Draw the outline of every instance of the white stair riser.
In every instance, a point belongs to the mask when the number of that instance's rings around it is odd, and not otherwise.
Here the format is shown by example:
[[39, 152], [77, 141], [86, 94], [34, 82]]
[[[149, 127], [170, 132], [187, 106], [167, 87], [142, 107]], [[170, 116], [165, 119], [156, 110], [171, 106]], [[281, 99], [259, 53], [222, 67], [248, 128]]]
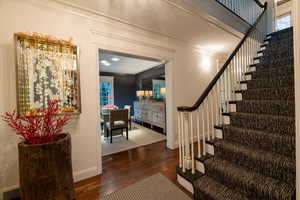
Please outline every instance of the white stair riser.
[[256, 71], [256, 67], [255, 66], [251, 66], [253, 67], [250, 67], [250, 72], [255, 72]]
[[214, 155], [214, 146], [210, 144], [206, 143], [206, 149], [208, 154], [213, 155]]
[[192, 183], [191, 183], [184, 178], [178, 174], [177, 175], [177, 180], [180, 185], [181, 185], [187, 190], [193, 194], [194, 192], [193, 186]]
[[258, 56], [263, 56], [263, 53], [261, 52], [256, 55]]
[[255, 59], [254, 62], [254, 64], [259, 64], [260, 63], [260, 59]]
[[202, 173], [205, 174], [205, 168], [204, 163], [200, 162], [201, 161], [196, 160], [195, 166], [196, 164], [196, 170], [197, 170]]
[[229, 104], [230, 108], [230, 112], [236, 112], [236, 104]]
[[242, 83], [241, 86], [241, 90], [247, 90], [247, 84], [246, 83]]
[[223, 133], [222, 129], [216, 129], [215, 128], [216, 138], [221, 139], [223, 139]]
[[223, 122], [225, 125], [229, 125], [230, 123], [230, 116], [223, 116]]
[[248, 82], [248, 80], [252, 80], [252, 76], [253, 75], [249, 74], [245, 76], [245, 78]]
[[240, 93], [236, 93], [236, 99], [237, 101], [241, 101], [242, 99], [242, 94]]

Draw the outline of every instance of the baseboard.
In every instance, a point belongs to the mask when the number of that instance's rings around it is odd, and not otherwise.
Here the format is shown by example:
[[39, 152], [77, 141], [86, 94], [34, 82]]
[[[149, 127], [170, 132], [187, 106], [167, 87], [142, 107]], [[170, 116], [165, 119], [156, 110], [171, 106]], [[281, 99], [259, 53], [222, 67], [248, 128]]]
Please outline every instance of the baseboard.
[[92, 167], [90, 168], [76, 172], [74, 172], [73, 176], [74, 178], [74, 182], [78, 182], [82, 180], [83, 180], [99, 175], [98, 172], [97, 167]]
[[3, 196], [0, 196], [0, 198], [0, 200], [5, 200], [18, 199], [16, 198], [20, 197], [19, 190], [19, 185], [14, 185], [12, 186], [1, 189], [3, 190], [0, 193], [0, 195], [2, 194]]
[[[73, 173], [74, 181], [75, 183], [92, 177], [99, 175], [98, 172], [97, 167], [92, 167], [90, 168], [76, 172]], [[3, 189], [2, 188], [3, 197], [0, 196], [0, 200], [9, 200], [17, 198], [20, 196], [19, 193], [19, 185], [12, 185], [14, 186], [7, 187]]]

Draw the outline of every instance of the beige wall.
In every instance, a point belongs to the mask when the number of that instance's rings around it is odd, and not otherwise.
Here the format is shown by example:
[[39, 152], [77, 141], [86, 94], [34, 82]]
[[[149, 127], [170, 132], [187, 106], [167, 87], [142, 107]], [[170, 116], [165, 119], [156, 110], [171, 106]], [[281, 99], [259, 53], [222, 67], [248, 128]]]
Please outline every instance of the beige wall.
[[291, 13], [292, 11], [292, 3], [294, 2], [290, 1], [288, 2], [287, 2], [279, 6], [277, 6], [276, 15], [278, 17], [284, 15], [288, 13]]
[[[99, 86], [97, 49], [100, 48], [162, 59], [170, 61], [167, 66], [167, 90], [168, 148], [176, 148], [176, 127], [175, 110], [178, 105], [192, 105], [206, 86], [216, 71], [215, 66], [216, 56], [196, 50], [186, 43], [138, 28], [112, 19], [65, 6], [53, 1], [25, 0], [0, 0], [0, 113], [12, 110], [16, 107], [14, 51], [13, 40], [13, 32], [30, 31], [54, 35], [60, 38], [67, 39], [72, 36], [81, 49], [80, 56], [81, 74], [82, 114], [71, 124], [68, 130], [72, 135], [73, 159], [74, 176], [76, 181], [90, 177], [101, 173], [101, 148], [98, 134], [100, 127], [98, 107], [99, 103]], [[18, 187], [17, 137], [4, 123], [0, 121], [0, 190], [4, 191]]]

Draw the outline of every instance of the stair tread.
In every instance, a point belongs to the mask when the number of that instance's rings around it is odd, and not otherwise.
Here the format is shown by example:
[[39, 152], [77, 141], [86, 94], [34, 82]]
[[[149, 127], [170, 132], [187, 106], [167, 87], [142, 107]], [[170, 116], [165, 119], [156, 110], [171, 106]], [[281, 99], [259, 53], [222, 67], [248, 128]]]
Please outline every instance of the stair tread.
[[244, 167], [252, 171], [263, 174], [286, 182], [291, 184], [295, 184], [296, 167], [296, 163], [295, 159], [276, 153], [255, 148], [245, 145], [238, 143], [225, 140], [219, 140], [214, 143], [216, 157], [222, 158]]
[[216, 178], [221, 182], [231, 188], [239, 188], [242, 194], [250, 198], [266, 198], [276, 200], [291, 199], [295, 191], [295, 187], [291, 185], [270, 177], [264, 176], [258, 173], [253, 172], [248, 170], [243, 167], [237, 165], [228, 161], [216, 158], [212, 158], [205, 161], [206, 170], [212, 177]]
[[239, 112], [232, 112], [231, 111], [230, 116], [238, 115], [251, 116], [252, 116], [256, 115], [261, 117], [265, 117], [269, 118], [267, 117], [274, 118], [281, 118], [294, 119], [294, 117], [290, 116], [281, 116], [279, 115], [265, 114], [249, 113]]
[[294, 100], [295, 95], [293, 87], [277, 87], [275, 88], [252, 88], [245, 90], [243, 90], [239, 93], [242, 93], [242, 99], [245, 100]]
[[275, 133], [279, 133], [283, 135], [295, 135], [295, 118], [290, 116], [278, 116], [266, 114], [246, 113], [237, 112], [235, 113], [231, 113], [230, 120], [230, 124], [237, 127], [256, 130], [265, 131]]
[[283, 116], [295, 116], [295, 105], [294, 101], [290, 100], [244, 100], [240, 101], [235, 101], [236, 107], [236, 112], [248, 113], [265, 114]]
[[295, 160], [295, 135], [282, 135], [282, 134], [263, 131], [248, 129], [232, 126], [234, 125], [218, 125], [217, 128], [222, 130], [223, 138], [228, 141], [231, 141], [245, 145], [250, 146], [264, 150], [273, 152], [287, 156]]
[[[206, 175], [198, 179], [195, 183], [194, 182], [195, 189], [196, 187], [195, 194], [196, 199], [203, 199], [226, 200], [247, 200], [249, 199], [243, 196], [239, 193], [214, 180], [214, 179]], [[198, 193], [199, 189], [201, 192], [201, 194]]]

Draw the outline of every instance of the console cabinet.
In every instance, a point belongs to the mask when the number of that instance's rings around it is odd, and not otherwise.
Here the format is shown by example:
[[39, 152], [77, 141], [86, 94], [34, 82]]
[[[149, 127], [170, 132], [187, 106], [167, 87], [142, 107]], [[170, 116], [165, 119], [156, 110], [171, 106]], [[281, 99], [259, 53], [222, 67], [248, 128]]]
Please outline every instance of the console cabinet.
[[165, 116], [165, 103], [163, 102], [140, 102], [136, 101], [135, 103], [134, 101], [134, 116], [135, 120], [139, 121], [143, 123], [144, 122], [150, 124], [151, 126], [155, 126], [159, 127], [163, 129], [165, 134], [166, 127]]

